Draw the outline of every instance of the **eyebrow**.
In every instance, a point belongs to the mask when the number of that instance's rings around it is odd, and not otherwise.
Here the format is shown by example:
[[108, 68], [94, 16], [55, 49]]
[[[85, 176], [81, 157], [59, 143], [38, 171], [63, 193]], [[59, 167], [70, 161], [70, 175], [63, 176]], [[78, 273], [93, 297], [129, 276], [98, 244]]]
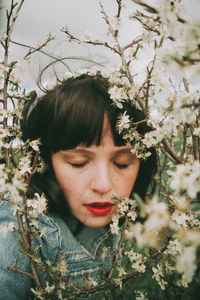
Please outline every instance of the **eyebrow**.
[[[78, 149], [66, 150], [62, 150], [62, 153], [65, 155], [75, 154], [79, 154], [92, 155], [94, 154], [93, 151], [83, 148], [76, 148]], [[113, 154], [117, 156], [117, 155], [124, 154], [131, 154], [132, 156], [131, 149], [133, 148], [122, 148], [124, 149], [120, 149], [112, 152], [114, 153]]]

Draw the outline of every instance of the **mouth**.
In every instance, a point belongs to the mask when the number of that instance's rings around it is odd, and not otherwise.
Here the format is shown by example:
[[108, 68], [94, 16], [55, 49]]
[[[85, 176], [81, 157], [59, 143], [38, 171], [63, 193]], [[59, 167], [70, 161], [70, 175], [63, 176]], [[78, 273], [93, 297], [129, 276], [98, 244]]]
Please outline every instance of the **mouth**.
[[86, 209], [94, 215], [99, 216], [101, 216], [106, 215], [110, 213], [114, 205], [112, 203], [108, 202], [95, 202], [85, 205]]

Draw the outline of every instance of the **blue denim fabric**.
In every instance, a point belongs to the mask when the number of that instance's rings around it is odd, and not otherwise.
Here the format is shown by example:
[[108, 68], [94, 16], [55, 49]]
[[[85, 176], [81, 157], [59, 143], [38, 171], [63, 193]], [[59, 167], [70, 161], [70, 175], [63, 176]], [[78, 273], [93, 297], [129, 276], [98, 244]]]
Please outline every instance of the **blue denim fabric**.
[[[79, 230], [75, 236], [73, 233], [78, 221], [73, 216], [67, 225], [57, 214], [43, 214], [39, 220], [39, 227], [46, 231], [42, 237], [37, 236], [34, 240], [34, 247], [39, 246], [39, 254], [45, 261], [49, 260], [56, 266], [60, 257], [64, 252], [64, 258], [66, 262], [67, 269], [64, 275], [73, 285], [81, 287], [87, 288], [85, 278], [93, 278], [100, 285], [105, 283], [100, 273], [107, 273], [111, 268], [113, 257], [113, 251], [109, 251], [105, 259], [102, 258], [103, 248], [108, 246], [116, 250], [119, 240], [119, 236], [112, 236], [106, 228], [91, 228], [84, 226]], [[31, 272], [27, 256], [20, 252], [17, 248], [21, 248], [19, 243], [20, 237], [19, 233], [8, 231], [5, 237], [0, 231], [0, 300], [26, 300], [34, 298], [30, 289], [34, 287], [34, 281], [29, 277], [20, 273], [16, 273], [7, 269], [8, 266], [12, 267], [15, 263], [16, 268], [27, 272]], [[11, 204], [0, 200], [0, 227], [10, 222], [14, 222], [18, 228], [16, 217], [13, 213]], [[103, 291], [98, 291], [87, 296], [83, 294], [78, 295], [75, 299], [103, 299]], [[46, 286], [47, 275], [43, 272], [41, 279], [43, 286]], [[68, 300], [69, 293], [63, 296]], [[52, 299], [58, 299], [55, 295]]]

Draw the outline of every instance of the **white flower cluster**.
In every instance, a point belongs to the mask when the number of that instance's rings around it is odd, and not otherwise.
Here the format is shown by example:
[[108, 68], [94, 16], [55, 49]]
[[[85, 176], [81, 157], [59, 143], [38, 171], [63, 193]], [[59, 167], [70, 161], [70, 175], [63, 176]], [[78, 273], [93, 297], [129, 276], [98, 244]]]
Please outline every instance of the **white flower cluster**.
[[9, 223], [4, 224], [6, 225], [0, 226], [0, 233], [1, 231], [5, 238], [8, 231], [13, 232], [15, 229], [15, 224], [13, 222], [9, 222]]
[[30, 217], [37, 218], [39, 214], [40, 214], [44, 213], [47, 209], [47, 200], [44, 194], [41, 195], [41, 197], [38, 193], [34, 193], [35, 197], [32, 199], [28, 199], [27, 201], [27, 205]]
[[147, 293], [143, 291], [139, 290], [136, 290], [135, 292], [136, 298], [134, 299], [139, 300], [148, 300], [147, 295]]
[[144, 262], [146, 259], [142, 257], [142, 254], [134, 252], [133, 250], [128, 251], [130, 252], [125, 252], [125, 253], [128, 257], [131, 263], [132, 263], [131, 267], [136, 271], [140, 273], [144, 273], [146, 269], [145, 263]]
[[[176, 265], [176, 270], [180, 273], [181, 273], [183, 277], [182, 281], [182, 283], [183, 281], [186, 288], [191, 281], [192, 281], [194, 274], [195, 271], [197, 267], [196, 262], [196, 247], [190, 246], [192, 247], [185, 247], [182, 252], [181, 255], [178, 256], [178, 259]], [[183, 280], [184, 278], [184, 282]]]
[[175, 192], [175, 194], [180, 194], [180, 196], [183, 192], [187, 192], [188, 196], [192, 198], [195, 198], [198, 192], [200, 192], [200, 163], [197, 161], [192, 161], [194, 162], [190, 162], [183, 164], [181, 164], [177, 165], [175, 171], [169, 170], [168, 173], [171, 176], [170, 181], [170, 186]]
[[21, 173], [17, 168], [12, 170], [12, 171], [5, 166], [5, 164], [0, 164], [0, 171], [1, 169], [0, 178], [0, 193], [2, 193], [3, 197], [6, 200], [11, 202], [14, 204], [13, 208], [15, 209], [18, 207], [19, 209], [22, 204], [23, 206], [23, 200], [22, 193], [26, 192], [27, 186], [27, 185]]
[[174, 256], [178, 254], [179, 255], [182, 251], [183, 247], [181, 243], [176, 239], [174, 240], [170, 240], [168, 246], [167, 244], [167, 248], [164, 252], [164, 254], [169, 254], [174, 255]]
[[21, 158], [20, 159], [18, 166], [20, 174], [22, 175], [28, 173], [26, 172], [31, 173], [32, 169], [31, 163], [31, 159], [30, 154]]
[[98, 37], [93, 34], [92, 34], [87, 30], [86, 30], [83, 35], [81, 39], [82, 42], [87, 42], [100, 43], [101, 41]]
[[153, 274], [152, 278], [154, 278], [157, 282], [163, 291], [164, 290], [165, 290], [167, 283], [164, 279], [164, 277], [161, 265], [159, 264], [157, 264], [156, 267], [152, 267], [152, 270], [154, 274]]
[[0, 41], [3, 42], [6, 40], [7, 36], [6, 32], [2, 30], [0, 32]]
[[121, 198], [123, 199], [117, 198], [118, 200], [115, 201], [119, 201], [117, 207], [115, 214], [113, 215], [112, 222], [110, 225], [110, 229], [112, 234], [118, 234], [120, 230], [119, 223], [119, 219], [124, 216], [127, 215], [130, 221], [133, 222], [134, 222], [137, 216], [135, 209], [136, 209], [136, 204], [134, 200], [127, 198]]
[[150, 147], [155, 146], [163, 139], [164, 135], [162, 133], [161, 128], [158, 127], [156, 130], [153, 130], [145, 134], [144, 138], [142, 140], [143, 144], [146, 145], [147, 148], [152, 148]]
[[158, 231], [165, 227], [169, 226], [170, 224], [170, 215], [168, 210], [168, 206], [163, 202], [159, 202], [157, 197], [155, 195], [150, 202], [146, 204], [144, 209], [146, 213], [147, 217], [147, 219], [144, 224], [146, 233], [147, 232], [150, 231]]
[[125, 111], [122, 115], [121, 114], [117, 123], [117, 126], [119, 134], [125, 129], [123, 128], [128, 129], [130, 126], [130, 122], [129, 115], [126, 115], [127, 112]]

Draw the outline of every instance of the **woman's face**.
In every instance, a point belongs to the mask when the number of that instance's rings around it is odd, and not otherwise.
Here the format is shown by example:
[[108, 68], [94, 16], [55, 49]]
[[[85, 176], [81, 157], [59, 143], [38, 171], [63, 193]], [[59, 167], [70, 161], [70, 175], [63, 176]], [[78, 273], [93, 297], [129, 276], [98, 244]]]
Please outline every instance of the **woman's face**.
[[117, 202], [112, 199], [113, 195], [120, 197], [129, 197], [136, 179], [139, 168], [139, 159], [129, 151], [132, 149], [130, 142], [123, 146], [115, 146], [109, 122], [105, 119], [103, 129], [102, 141], [101, 145], [97, 146], [93, 145], [89, 147], [79, 146], [71, 150], [62, 150], [52, 154], [52, 164], [57, 180], [63, 191], [72, 214], [84, 224], [89, 227], [101, 227], [105, 226], [111, 222], [113, 214], [116, 208]]

